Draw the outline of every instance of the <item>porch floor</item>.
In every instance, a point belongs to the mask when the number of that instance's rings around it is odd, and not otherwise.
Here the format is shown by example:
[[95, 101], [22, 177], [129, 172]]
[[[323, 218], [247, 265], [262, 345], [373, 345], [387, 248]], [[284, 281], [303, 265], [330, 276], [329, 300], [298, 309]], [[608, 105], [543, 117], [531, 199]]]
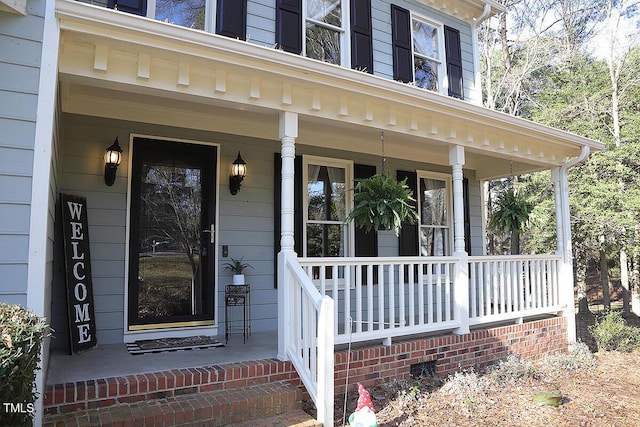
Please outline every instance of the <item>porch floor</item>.
[[[204, 349], [133, 355], [128, 352], [125, 344], [102, 345], [92, 350], [73, 356], [63, 351], [51, 351], [46, 383], [50, 385], [76, 382], [99, 378], [115, 377], [184, 368], [200, 367], [238, 362], [271, 359], [277, 357], [277, 331], [252, 332], [244, 344], [241, 334], [230, 336], [227, 344], [223, 347]], [[219, 341], [224, 342], [224, 337], [216, 337]]]

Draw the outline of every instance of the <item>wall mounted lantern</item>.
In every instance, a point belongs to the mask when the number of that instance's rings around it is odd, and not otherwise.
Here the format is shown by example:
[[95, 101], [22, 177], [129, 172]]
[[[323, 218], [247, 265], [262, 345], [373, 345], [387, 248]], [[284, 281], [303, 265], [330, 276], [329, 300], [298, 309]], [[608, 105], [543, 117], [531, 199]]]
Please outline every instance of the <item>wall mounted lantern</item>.
[[246, 162], [242, 158], [239, 151], [237, 157], [232, 164], [231, 173], [229, 177], [229, 186], [231, 194], [234, 195], [238, 193], [241, 187], [241, 183], [246, 175]]
[[107, 186], [112, 186], [115, 181], [116, 173], [117, 169], [121, 162], [122, 156], [123, 151], [118, 142], [118, 137], [116, 137], [114, 143], [106, 149], [104, 160], [105, 162], [104, 176], [105, 182]]

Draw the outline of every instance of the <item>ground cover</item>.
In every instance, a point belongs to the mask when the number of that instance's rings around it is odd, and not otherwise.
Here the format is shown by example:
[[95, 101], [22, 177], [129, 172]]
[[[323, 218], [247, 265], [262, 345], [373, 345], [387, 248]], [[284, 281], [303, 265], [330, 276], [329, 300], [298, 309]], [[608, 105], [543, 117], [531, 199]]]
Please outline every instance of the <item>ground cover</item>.
[[[429, 377], [414, 378], [406, 382], [393, 382], [376, 386], [369, 389], [376, 412], [379, 427], [402, 426], [427, 426], [450, 427], [458, 426], [561, 427], [638, 427], [640, 423], [640, 350], [630, 353], [601, 351], [594, 353], [595, 343], [588, 329], [594, 321], [594, 315], [577, 315], [578, 337], [585, 344], [574, 347], [568, 355], [558, 355], [535, 361], [525, 361], [512, 357], [484, 372], [467, 371], [446, 379], [437, 379]], [[535, 402], [533, 397], [544, 392], [560, 392], [562, 397], [558, 407]], [[336, 425], [342, 425], [344, 396], [336, 396]], [[347, 417], [356, 408], [357, 393], [347, 398]], [[634, 317], [627, 322], [634, 327], [640, 327], [640, 321]]]

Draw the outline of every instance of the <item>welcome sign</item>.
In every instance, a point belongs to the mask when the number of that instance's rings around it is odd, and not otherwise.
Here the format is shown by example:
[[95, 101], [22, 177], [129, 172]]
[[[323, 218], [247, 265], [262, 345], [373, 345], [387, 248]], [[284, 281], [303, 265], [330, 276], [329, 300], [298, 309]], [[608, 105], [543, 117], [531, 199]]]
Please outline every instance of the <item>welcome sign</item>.
[[71, 353], [75, 354], [96, 347], [96, 333], [90, 259], [86, 201], [84, 197], [62, 194], [61, 199], [66, 277], [68, 316]]

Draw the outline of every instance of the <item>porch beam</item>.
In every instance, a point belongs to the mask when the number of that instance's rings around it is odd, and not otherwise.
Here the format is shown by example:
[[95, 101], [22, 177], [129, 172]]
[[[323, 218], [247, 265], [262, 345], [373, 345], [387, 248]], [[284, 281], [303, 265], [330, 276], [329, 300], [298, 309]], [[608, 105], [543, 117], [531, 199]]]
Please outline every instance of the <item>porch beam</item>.
[[291, 314], [287, 308], [290, 304], [291, 293], [289, 289], [290, 281], [285, 276], [285, 257], [290, 256], [295, 256], [294, 249], [294, 213], [295, 149], [295, 140], [298, 135], [298, 114], [284, 111], [279, 114], [279, 137], [281, 141], [281, 210], [280, 214], [281, 228], [280, 244], [282, 249], [278, 255], [278, 356], [279, 360], [287, 360], [286, 347], [290, 340], [290, 332]]

